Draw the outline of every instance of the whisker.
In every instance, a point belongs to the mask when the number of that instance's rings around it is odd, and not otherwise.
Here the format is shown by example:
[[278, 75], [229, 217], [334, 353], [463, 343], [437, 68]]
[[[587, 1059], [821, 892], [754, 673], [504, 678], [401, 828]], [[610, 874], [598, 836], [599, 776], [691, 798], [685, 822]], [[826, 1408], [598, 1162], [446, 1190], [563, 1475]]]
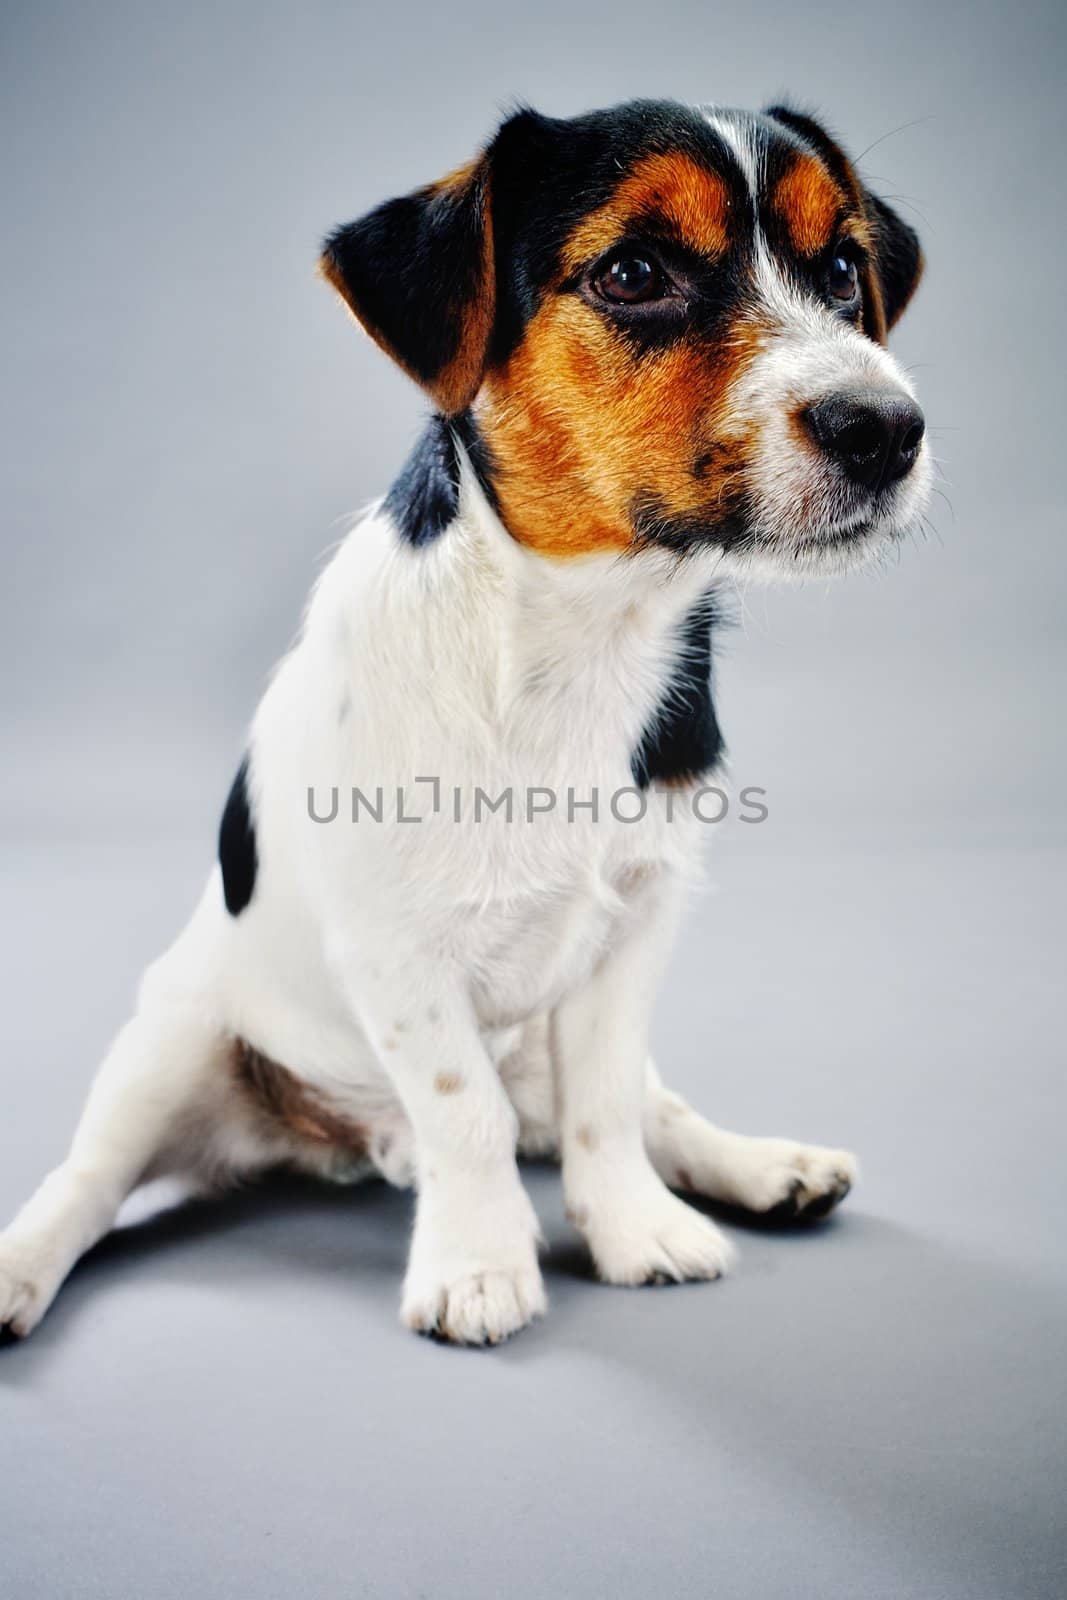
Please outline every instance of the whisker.
[[884, 134], [867, 146], [856, 159], [856, 165], [863, 161], [870, 152], [886, 141], [909, 129], [933, 120], [936, 114], [932, 113], [912, 120], [895, 128]]
[[956, 519], [953, 505], [947, 494], [934, 484], [931, 491], [938, 495], [945, 503], [948, 509], [951, 518], [954, 524]]

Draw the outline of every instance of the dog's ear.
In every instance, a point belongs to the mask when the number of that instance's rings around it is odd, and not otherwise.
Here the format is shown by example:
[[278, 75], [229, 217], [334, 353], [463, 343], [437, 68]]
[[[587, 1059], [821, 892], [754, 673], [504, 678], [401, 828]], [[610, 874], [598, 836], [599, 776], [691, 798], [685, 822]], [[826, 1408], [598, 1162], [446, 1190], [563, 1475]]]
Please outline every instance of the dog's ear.
[[866, 204], [876, 243], [877, 268], [880, 280], [887, 328], [892, 327], [907, 306], [917, 286], [923, 270], [923, 256], [917, 233], [888, 204], [869, 190], [865, 190]]
[[383, 204], [359, 220], [336, 230], [325, 242], [320, 262], [321, 274], [336, 288], [367, 332], [401, 367], [427, 390], [440, 410], [447, 414], [459, 413], [472, 401], [482, 381], [495, 314], [495, 278], [488, 156], [484, 156], [437, 183]]
[[874, 249], [874, 265], [878, 284], [882, 327], [871, 330], [880, 337], [896, 323], [914, 293], [923, 269], [923, 257], [917, 234], [887, 203], [866, 188], [841, 146], [815, 118], [786, 106], [771, 106], [765, 113], [791, 130], [816, 151], [840, 186], [858, 202], [870, 226]]

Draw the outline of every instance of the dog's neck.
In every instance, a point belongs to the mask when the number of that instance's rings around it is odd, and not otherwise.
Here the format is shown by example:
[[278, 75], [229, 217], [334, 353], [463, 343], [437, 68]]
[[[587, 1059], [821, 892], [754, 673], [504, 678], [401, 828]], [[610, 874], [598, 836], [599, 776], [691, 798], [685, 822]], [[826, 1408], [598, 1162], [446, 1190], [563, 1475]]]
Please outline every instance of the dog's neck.
[[[460, 489], [456, 524], [441, 541], [441, 559], [448, 559], [448, 542], [454, 538], [453, 567], [466, 605], [475, 608], [474, 629], [487, 635], [496, 659], [497, 709], [511, 719], [557, 718], [568, 704], [578, 725], [588, 724], [591, 737], [623, 740], [635, 753], [681, 669], [685, 670], [702, 626], [696, 652], [706, 651], [710, 620], [704, 606], [711, 574], [707, 561], [681, 561], [660, 550], [622, 554], [602, 553], [564, 560], [540, 554], [512, 536], [490, 498], [466, 448], [459, 448]], [[706, 686], [698, 669], [693, 683], [699, 700]], [[686, 706], [678, 705], [669, 714], [686, 717]]]
[[714, 558], [681, 560], [658, 548], [634, 549], [631, 534], [626, 549], [603, 548], [566, 557], [544, 553], [553, 545], [553, 520], [560, 515], [572, 520], [582, 512], [565, 484], [540, 498], [536, 536], [530, 541], [518, 534], [506, 510], [511, 498], [503, 476], [488, 478], [476, 451], [461, 437], [456, 453], [461, 484], [456, 512], [484, 561], [497, 575], [499, 591], [542, 655], [558, 659], [573, 652], [580, 656], [626, 636], [652, 639], [691, 609], [714, 579]]
[[[567, 749], [627, 755], [636, 782], [680, 782], [710, 770], [722, 749], [709, 686], [711, 614], [707, 602], [717, 572], [714, 552], [699, 551], [684, 558], [655, 545], [561, 557], [543, 553], [552, 529], [534, 546], [522, 539], [504, 521], [499, 464], [492, 461], [481, 431], [465, 416], [432, 418], [382, 505], [390, 639], [404, 638], [407, 666], [436, 684], [445, 662], [453, 712], [461, 700], [483, 725], [530, 742], [558, 749], [565, 731]], [[375, 556], [360, 536], [347, 542], [344, 558], [356, 568]], [[377, 631], [377, 618], [366, 617], [366, 628]], [[554, 499], [541, 514], [553, 515]]]
[[484, 477], [490, 479], [495, 507], [514, 540], [561, 566], [587, 559], [594, 552], [610, 557], [627, 554], [633, 550], [634, 534], [633, 523], [596, 491], [598, 474], [592, 463], [579, 463], [552, 413], [551, 403], [543, 404], [538, 396], [514, 396], [487, 383], [465, 421], [465, 433]]

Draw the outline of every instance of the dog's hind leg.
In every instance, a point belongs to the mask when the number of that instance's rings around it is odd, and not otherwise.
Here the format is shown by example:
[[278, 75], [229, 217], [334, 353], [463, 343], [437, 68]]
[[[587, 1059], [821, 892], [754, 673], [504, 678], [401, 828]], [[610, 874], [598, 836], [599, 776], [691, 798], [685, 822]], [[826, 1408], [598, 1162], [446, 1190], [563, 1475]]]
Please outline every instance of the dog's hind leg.
[[721, 1130], [694, 1111], [681, 1097], [665, 1089], [653, 1064], [648, 1063], [644, 1123], [645, 1146], [656, 1170], [669, 1186], [762, 1214], [810, 1219], [823, 1216], [845, 1197], [856, 1177], [856, 1160], [847, 1151], [802, 1144], [779, 1138], [750, 1137]]
[[[715, 1126], [663, 1085], [652, 1062], [647, 1063], [643, 1125], [645, 1147], [656, 1171], [671, 1188], [694, 1193], [757, 1213], [811, 1219], [825, 1215], [845, 1197], [856, 1177], [856, 1159], [847, 1151], [803, 1144], [784, 1139], [753, 1137], [732, 1133]], [[549, 1018], [544, 1015], [533, 1018], [523, 1029], [521, 1043], [504, 1057], [500, 1067], [503, 1082], [519, 1117], [519, 1152], [530, 1157], [559, 1156], [558, 1114], [551, 1060]]]
[[0, 1237], [0, 1326], [21, 1337], [40, 1321], [74, 1262], [112, 1227], [123, 1199], [143, 1181], [170, 1173], [198, 1171], [204, 1166], [206, 1119], [225, 1082], [223, 1055], [234, 1047], [213, 1026], [199, 1019], [188, 1003], [169, 1005], [155, 1001], [142, 1007], [118, 1034], [93, 1084], [67, 1158], [43, 1182]]

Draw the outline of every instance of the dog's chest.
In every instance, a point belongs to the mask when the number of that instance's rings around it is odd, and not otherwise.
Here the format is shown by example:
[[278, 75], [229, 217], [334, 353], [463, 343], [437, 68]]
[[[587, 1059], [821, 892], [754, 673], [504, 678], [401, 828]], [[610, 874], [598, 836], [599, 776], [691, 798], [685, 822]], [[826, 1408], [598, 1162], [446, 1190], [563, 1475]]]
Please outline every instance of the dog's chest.
[[[507, 1026], [553, 1004], [586, 979], [635, 918], [642, 915], [649, 880], [689, 866], [697, 841], [684, 818], [668, 821], [660, 794], [639, 797], [631, 789], [625, 794], [631, 813], [640, 802], [645, 816], [631, 821], [579, 815], [515, 820], [501, 828], [503, 851], [495, 864], [484, 840], [466, 839], [472, 849], [480, 845], [481, 861], [468, 860], [471, 884], [479, 892], [452, 902], [447, 940], [471, 980], [477, 1010], [485, 1026]], [[624, 803], [620, 790], [599, 801], [610, 806], [618, 794], [620, 813]], [[453, 837], [452, 850], [463, 856], [463, 846]]]
[[[456, 524], [423, 553], [395, 549], [391, 528], [372, 521], [342, 552], [319, 590], [309, 618], [307, 661], [275, 687], [306, 756], [299, 769], [320, 773], [326, 813], [335, 777], [377, 798], [381, 816], [314, 829], [311, 841], [332, 912], [405, 948], [444, 951], [467, 977], [485, 1023], [503, 1025], [551, 1004], [589, 974], [641, 907], [640, 885], [654, 874], [691, 868], [698, 832], [685, 805], [674, 806], [660, 785], [689, 779], [717, 754], [706, 736], [717, 728], [703, 713], [708, 666], [700, 574], [685, 572], [663, 586], [646, 585], [638, 570], [610, 562], [571, 572], [529, 561], [491, 529]], [[291, 747], [278, 741], [276, 765], [281, 783], [293, 765]], [[696, 757], [677, 731], [691, 725], [702, 732]]]

